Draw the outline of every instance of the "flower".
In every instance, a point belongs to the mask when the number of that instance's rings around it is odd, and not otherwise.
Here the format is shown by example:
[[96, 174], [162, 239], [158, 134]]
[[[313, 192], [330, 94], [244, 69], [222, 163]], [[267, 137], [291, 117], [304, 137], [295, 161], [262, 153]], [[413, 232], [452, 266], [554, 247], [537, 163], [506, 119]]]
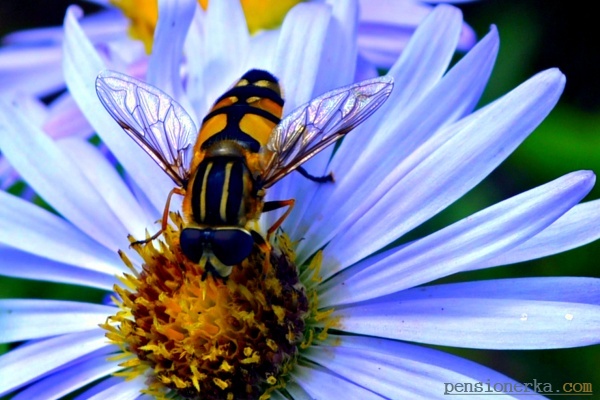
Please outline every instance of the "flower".
[[[297, 266], [315, 321], [309, 321], [307, 349], [299, 349], [288, 368], [285, 388], [276, 377], [272, 397], [332, 398], [342, 392], [349, 397], [431, 398], [444, 396], [444, 382], [477, 383], [515, 383], [509, 378], [469, 361], [418, 345], [418, 343], [489, 349], [567, 348], [598, 343], [600, 308], [596, 296], [600, 280], [568, 277], [513, 279], [420, 286], [451, 274], [530, 260], [582, 245], [599, 237], [599, 202], [579, 203], [595, 183], [591, 171], [577, 171], [488, 208], [432, 234], [384, 251], [380, 251], [462, 196], [484, 178], [524, 140], [552, 109], [564, 87], [564, 77], [557, 69], [543, 71], [493, 103], [473, 111], [490, 74], [499, 45], [495, 27], [450, 70], [446, 70], [458, 43], [462, 22], [458, 9], [440, 5], [420, 26], [399, 60], [389, 69], [396, 85], [386, 105], [343, 140], [330, 161], [331, 152], [322, 152], [305, 165], [314, 174], [334, 171], [336, 183], [319, 185], [292, 174], [269, 190], [271, 199], [296, 198], [297, 205], [282, 227], [293, 243], [293, 265]], [[175, 244], [162, 250], [149, 244], [138, 253], [128, 249], [127, 233], [140, 238], [159, 216], [172, 183], [103, 111], [94, 92], [94, 79], [104, 64], [77, 22], [77, 8], [70, 8], [65, 21], [65, 78], [72, 94], [90, 123], [127, 171], [123, 179], [93, 145], [76, 136], [54, 141], [39, 129], [38, 109], [20, 98], [0, 107], [0, 149], [28, 183], [58, 212], [59, 216], [5, 193], [0, 193], [2, 274], [76, 284], [112, 291], [117, 275], [129, 272], [131, 286], [120, 290], [124, 313], [128, 308], [126, 291], [140, 290], [134, 271], [140, 274], [142, 259], [149, 264], [148, 252], [158, 251], [162, 257], [178, 256]], [[107, 376], [82, 396], [137, 398], [149, 385], [146, 378], [157, 380], [154, 367], [128, 381], [111, 373], [127, 374], [146, 361], [133, 358], [132, 344], [118, 341], [129, 332], [109, 330], [110, 345], [98, 323], [131, 321], [112, 304], [11, 299], [1, 301], [0, 338], [5, 342], [30, 341], [0, 357], [0, 394], [11, 393], [28, 384], [15, 398], [60, 397]], [[217, 79], [251, 66], [270, 67], [286, 88], [286, 112], [325, 91], [353, 80], [354, 72], [347, 62], [356, 51], [356, 43], [346, 35], [357, 29], [344, 11], [333, 15], [344, 29], [333, 31], [326, 29], [332, 17], [325, 6], [305, 3], [290, 15], [290, 29], [283, 29], [275, 54], [238, 65], [216, 57], [200, 60], [202, 68], [190, 73], [206, 90], [188, 99], [187, 109], [198, 119], [224, 83]], [[194, 92], [181, 90], [173, 58], [161, 53], [151, 55], [163, 63], [153, 79], [181, 101]], [[187, 25], [178, 19], [170, 39], [176, 48]], [[223, 27], [230, 34], [214, 46], [236, 45], [238, 37], [230, 27]], [[289, 250], [284, 237], [272, 247], [285, 255]], [[311, 27], [301, 39], [294, 32], [294, 25]], [[275, 216], [265, 212], [262, 229], [271, 225]], [[196, 285], [212, 285], [215, 279], [196, 280]], [[162, 328], [165, 318], [153, 325]]]
[[[153, 43], [158, 1], [115, 0], [109, 3], [103, 3], [100, 12], [82, 18], [81, 23], [88, 36], [105, 61], [113, 68], [123, 69], [133, 76], [143, 77], [149, 69], [147, 52], [154, 46], [155, 52], [161, 53], [171, 45], [168, 40], [158, 43]], [[4, 47], [0, 49], [0, 90], [6, 98], [15, 93], [30, 93], [42, 98], [59, 93], [66, 88], [61, 65], [63, 32], [61, 27], [53, 27], [22, 31], [10, 34], [4, 38]], [[360, 56], [356, 58], [357, 67], [356, 80], [377, 76], [376, 67], [388, 68], [399, 54], [417, 25], [431, 11], [431, 5], [405, 0], [397, 2], [374, 5], [365, 2], [361, 2], [360, 25], [358, 31]], [[285, 16], [298, 0], [278, 0], [272, 2], [241, 0], [242, 9], [228, 6], [231, 19], [238, 20], [240, 43], [234, 47], [236, 57], [252, 57], [254, 49], [275, 46], [280, 29], [273, 29], [281, 25]], [[70, 93], [66, 92], [50, 103], [43, 128], [50, 136], [55, 138], [73, 135], [89, 136], [94, 132], [71, 98]], [[197, 40], [211, 40], [213, 28], [209, 28], [202, 21], [206, 19], [207, 0], [197, 2], [186, 2], [184, 6], [174, 2], [164, 6], [176, 18], [186, 20], [193, 17]], [[4, 158], [0, 158], [0, 188], [8, 189], [20, 179]], [[475, 36], [471, 28], [464, 23], [459, 44], [460, 49], [467, 50], [474, 44]], [[186, 54], [197, 55], [199, 43], [188, 40]], [[193, 64], [194, 56], [190, 56], [185, 60]], [[256, 34], [249, 36], [245, 27], [247, 23], [250, 32]], [[246, 23], [241, 21], [243, 10]], [[192, 64], [188, 69], [197, 70]], [[202, 12], [195, 3], [201, 4]], [[167, 37], [163, 32], [158, 37]]]

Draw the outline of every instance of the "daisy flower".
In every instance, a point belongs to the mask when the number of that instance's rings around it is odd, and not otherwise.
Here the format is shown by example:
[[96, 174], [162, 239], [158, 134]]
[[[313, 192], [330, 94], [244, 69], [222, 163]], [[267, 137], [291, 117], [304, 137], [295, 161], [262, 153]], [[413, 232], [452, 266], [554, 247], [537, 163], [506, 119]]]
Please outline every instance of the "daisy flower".
[[[599, 202], [580, 203], [596, 180], [590, 171], [575, 172], [492, 206], [432, 234], [388, 249], [389, 245], [435, 215], [479, 183], [529, 135], [557, 103], [566, 79], [557, 69], [541, 72], [493, 103], [473, 111], [492, 69], [499, 43], [495, 27], [448, 71], [463, 26], [459, 10], [442, 4], [427, 17], [388, 74], [396, 86], [384, 106], [346, 137], [334, 153], [327, 149], [304, 165], [312, 174], [334, 172], [336, 182], [319, 184], [292, 174], [268, 190], [271, 199], [296, 199], [296, 206], [265, 252], [257, 249], [224, 280], [207, 276], [181, 254], [177, 241], [181, 220], [176, 211], [161, 239], [129, 248], [128, 234], [143, 239], [146, 229], [154, 232], [172, 182], [105, 112], [96, 96], [94, 81], [105, 65], [78, 22], [78, 8], [70, 8], [65, 19], [64, 72], [69, 90], [91, 125], [126, 171], [120, 175], [97, 149], [79, 136], [53, 140], [40, 129], [39, 109], [20, 97], [0, 106], [0, 148], [17, 171], [58, 214], [51, 213], [15, 196], [0, 192], [2, 274], [99, 288], [113, 294], [105, 304], [53, 300], [9, 299], [1, 301], [0, 337], [4, 343], [26, 342], [0, 357], [0, 394], [12, 394], [14, 399], [59, 398], [84, 388], [80, 398], [200, 397], [205, 398], [334, 398], [343, 392], [346, 398], [443, 398], [448, 383], [479, 384], [491, 382], [493, 394], [507, 394], [516, 381], [473, 362], [422, 346], [428, 344], [485, 349], [552, 349], [597, 344], [600, 316], [598, 279], [567, 277], [511, 279], [438, 285], [429, 282], [455, 273], [516, 263], [564, 251], [595, 240], [599, 235]], [[148, 64], [162, 65], [148, 78], [179, 101], [198, 120], [216, 98], [225, 78], [242, 68], [265, 67], [279, 77], [286, 94], [285, 114], [317, 95], [354, 80], [353, 58], [357, 50], [352, 1], [331, 9], [323, 4], [302, 4], [289, 13], [273, 53], [231, 63], [230, 52], [216, 52], [240, 44], [227, 2], [220, 2], [209, 25], [228, 34], [210, 42], [214, 57], [199, 60], [187, 86], [207, 89], [196, 94], [182, 89], [177, 67], [190, 21], [162, 12], [156, 32], [167, 31], [172, 45]], [[263, 234], [276, 217], [266, 212], [260, 222]], [[328, 28], [333, 21], [341, 23], [336, 31]]]

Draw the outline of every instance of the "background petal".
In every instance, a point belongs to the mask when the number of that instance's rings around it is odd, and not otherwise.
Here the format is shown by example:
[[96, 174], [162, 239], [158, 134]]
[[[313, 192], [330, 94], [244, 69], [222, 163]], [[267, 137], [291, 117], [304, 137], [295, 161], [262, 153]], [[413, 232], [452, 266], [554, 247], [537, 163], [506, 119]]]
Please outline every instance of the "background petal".
[[467, 270], [526, 241], [550, 225], [587, 195], [592, 188], [596, 177], [590, 172], [584, 171], [569, 174], [554, 181], [504, 201], [468, 217], [426, 237], [415, 241], [397, 250], [391, 250], [386, 253], [387, 257], [377, 256], [374, 262], [368, 259], [334, 277], [328, 282], [322, 285], [323, 289], [319, 299], [324, 306], [335, 304], [347, 304], [380, 296], [425, 283], [459, 272]]
[[8, 343], [90, 330], [94, 329], [117, 311], [115, 307], [100, 305], [96, 304], [54, 300], [18, 299], [0, 299], [0, 343]]
[[54, 337], [50, 339], [33, 342], [23, 345], [0, 357], [0, 374], [3, 378], [0, 382], [0, 395], [3, 395], [37, 379], [42, 376], [61, 367], [66, 363], [90, 353], [107, 345], [103, 330], [99, 328], [93, 330]]

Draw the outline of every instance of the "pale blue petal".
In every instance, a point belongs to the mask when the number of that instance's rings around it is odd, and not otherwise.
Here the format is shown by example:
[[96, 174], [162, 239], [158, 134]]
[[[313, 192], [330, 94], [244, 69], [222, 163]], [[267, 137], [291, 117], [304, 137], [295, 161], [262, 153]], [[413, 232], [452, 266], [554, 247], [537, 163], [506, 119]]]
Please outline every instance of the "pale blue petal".
[[577, 303], [596, 305], [600, 304], [600, 279], [584, 277], [564, 277], [540, 277], [505, 279], [465, 282], [439, 285], [423, 286], [402, 291], [387, 296], [372, 300], [373, 303], [422, 299], [436, 299], [468, 297], [474, 298], [551, 301]]
[[121, 377], [112, 377], [101, 382], [75, 398], [75, 400], [108, 400], [130, 400], [141, 398], [145, 398], [140, 391], [147, 388], [144, 376], [139, 376], [132, 380], [126, 381]]
[[341, 378], [317, 366], [304, 367], [297, 364], [290, 374], [293, 379], [309, 394], [311, 399], [333, 399], [343, 394], [343, 399], [359, 399], [363, 400], [372, 399], [379, 399], [383, 398], [368, 390]]
[[[305, 238], [299, 244], [297, 251], [301, 262], [312, 254], [314, 250], [320, 248], [354, 219], [348, 220], [348, 214], [353, 215], [356, 209], [346, 210], [356, 196], [357, 200], [371, 193], [368, 189], [356, 191], [357, 182], [363, 182], [360, 176], [374, 169], [373, 158], [385, 165], [382, 154], [394, 157], [395, 151], [389, 150], [400, 148], [397, 144], [407, 135], [395, 132], [392, 136], [386, 130], [388, 121], [403, 120], [402, 116], [410, 116], [410, 111], [439, 81], [447, 67], [455, 48], [452, 37], [457, 37], [461, 19], [456, 9], [448, 7], [439, 7], [424, 23], [419, 29], [410, 45], [403, 54], [396, 67], [388, 74], [394, 78], [394, 89], [388, 100], [377, 113], [352, 132], [345, 138], [331, 163], [330, 168], [336, 178], [334, 184], [320, 186], [312, 202], [317, 205], [303, 217], [304, 225], [299, 227], [295, 239]], [[367, 181], [378, 183], [378, 178], [368, 175]], [[387, 175], [389, 171], [383, 167], [379, 170]], [[363, 151], [374, 156], [363, 156]], [[351, 198], [347, 193], [351, 185]], [[365, 163], [368, 159], [368, 165], [365, 171]]]
[[285, 391], [290, 395], [293, 400], [314, 400], [314, 398], [309, 395], [302, 387], [292, 380], [285, 386]]
[[584, 171], [569, 174], [554, 181], [516, 196], [483, 210], [426, 237], [415, 241], [397, 250], [390, 250], [385, 258], [378, 257], [375, 263], [368, 259], [334, 277], [323, 285], [322, 293], [319, 298], [322, 305], [346, 304], [374, 298], [435, 280], [449, 275], [467, 270], [526, 241], [547, 227], [575, 205], [590, 192], [596, 177], [590, 172]]
[[188, 110], [194, 118], [202, 117], [207, 114], [211, 100], [206, 92], [204, 79], [205, 51], [205, 13], [201, 7], [197, 7], [195, 11], [184, 43], [185, 69], [184, 73], [185, 79], [185, 89], [187, 97], [191, 103], [192, 109]]
[[[443, 399], [449, 397], [447, 391], [451, 390], [448, 384], [462, 383], [475, 385], [482, 382], [510, 384], [515, 385], [517, 382], [495, 371], [467, 360], [435, 350], [400, 342], [370, 337], [342, 336], [331, 335], [328, 339], [335, 345], [311, 346], [303, 356], [314, 362], [324, 366], [348, 380], [371, 390], [387, 398], [396, 399]], [[484, 397], [501, 399], [521, 397], [506, 394], [490, 395]], [[522, 398], [543, 398], [531, 392]]]
[[[270, 399], [275, 400], [288, 400], [282, 393], [278, 391], [275, 391], [270, 393]], [[295, 398], [293, 399], [295, 400]]]
[[[283, 87], [285, 98], [284, 115], [288, 114], [295, 109], [313, 98], [315, 85], [318, 79], [319, 63], [324, 52], [328, 30], [331, 19], [331, 8], [325, 4], [315, 3], [301, 3], [296, 6], [287, 14], [282, 26], [275, 58], [274, 74], [280, 81]], [[279, 200], [291, 198], [297, 191], [295, 185], [297, 180], [295, 176], [289, 176], [270, 189], [268, 200]], [[267, 227], [276, 219], [279, 213], [270, 213], [265, 215]], [[297, 35], [300, 28], [304, 33], [303, 35]], [[308, 169], [312, 163], [306, 163]], [[319, 169], [314, 173], [319, 174]]]
[[64, 87], [64, 80], [60, 66], [61, 52], [60, 45], [42, 47], [38, 46], [31, 48], [6, 48], [0, 49], [0, 88], [2, 88], [2, 95], [6, 95], [7, 93], [20, 91], [40, 96], [48, 95]]
[[157, 11], [159, 16], [154, 34], [154, 39], [152, 53], [149, 59], [147, 74], [147, 82], [163, 90], [189, 111], [197, 127], [198, 121], [189, 100], [185, 95], [180, 72], [183, 55], [183, 50], [185, 39], [198, 4], [197, 0], [160, 0]]
[[105, 322], [107, 317], [116, 313], [117, 308], [96, 304], [54, 300], [18, 299], [0, 299], [0, 343], [7, 343], [34, 339], [90, 330]]
[[98, 392], [91, 396], [77, 397], [80, 398], [84, 398], [87, 400], [104, 400], [108, 399], [115, 400], [133, 400], [141, 396], [141, 390], [147, 389], [147, 385], [145, 381], [145, 377], [141, 376], [132, 380], [126, 381], [121, 377], [119, 382], [103, 390]]
[[67, 11], [65, 19], [65, 37], [63, 66], [65, 78], [70, 92], [89, 122], [132, 178], [144, 191], [156, 209], [158, 218], [164, 207], [167, 195], [174, 184], [153, 160], [136, 144], [127, 135], [104, 109], [96, 94], [95, 87], [95, 79], [99, 72], [105, 69], [105, 65], [77, 22], [77, 16], [80, 10], [72, 5]]
[[600, 238], [600, 199], [577, 205], [547, 228], [526, 242], [473, 268], [478, 269], [521, 262], [539, 258], [559, 253], [585, 245]]
[[43, 209], [17, 197], [4, 192], [0, 192], [0, 218], [4, 227], [0, 231], [0, 243], [2, 243], [33, 254], [56, 261], [107, 274], [114, 274], [122, 272], [124, 268], [116, 252], [100, 245], [63, 219]]
[[[126, 38], [129, 21], [120, 10], [113, 8], [108, 10], [102, 10], [89, 15], [82, 18], [81, 23], [84, 30], [93, 42], [105, 42]], [[41, 48], [49, 44], [61, 44], [64, 38], [64, 32], [62, 26], [27, 29], [10, 33], [2, 38], [3, 44], [16, 44], [23, 48], [27, 47], [32, 48], [36, 47]]]
[[[356, 27], [358, 19], [358, 4], [356, 0], [350, 1], [330, 1], [332, 14], [329, 23], [324, 45], [326, 56], [321, 57], [318, 71], [315, 81], [312, 97], [316, 97], [330, 90], [352, 83], [355, 75], [355, 69], [357, 53], [356, 40]], [[304, 218], [304, 214], [311, 204], [312, 199], [319, 185], [296, 173], [286, 178], [287, 192], [280, 194], [285, 197], [293, 197], [296, 201], [293, 211], [288, 218], [284, 221], [283, 228], [291, 237], [297, 237], [296, 228]], [[327, 175], [327, 168], [334, 146], [332, 146], [314, 157], [303, 166], [310, 173], [316, 176], [322, 176]]]
[[1, 246], [0, 249], [0, 275], [16, 278], [53, 282], [85, 286], [110, 291], [118, 281], [115, 275], [118, 272], [112, 273], [109, 271], [96, 271], [85, 269], [76, 265], [74, 266], [50, 260], [11, 248]]
[[344, 1], [328, 0], [327, 2], [331, 7], [331, 19], [330, 19], [324, 45], [325, 53], [321, 55], [318, 74], [316, 78], [312, 98], [316, 97], [330, 90], [352, 83], [355, 75], [356, 61], [358, 51], [356, 42], [359, 11], [358, 0], [348, 0]]
[[456, 297], [440, 298], [421, 298], [402, 301], [372, 301], [367, 304], [351, 306], [335, 311], [340, 317], [340, 329], [357, 334], [445, 346], [486, 349], [545, 349], [577, 347], [598, 344], [600, 340], [600, 306], [579, 303], [517, 299], [500, 299], [483, 297], [471, 297], [466, 293]]
[[[358, 42], [362, 55], [375, 64], [383, 68], [389, 68], [396, 60], [418, 26], [431, 11], [432, 7], [421, 2], [405, 1], [370, 2], [366, 0], [361, 0], [361, 13]], [[464, 51], [470, 49], [476, 41], [476, 35], [471, 27], [463, 23], [457, 49]]]
[[0, 149], [11, 164], [35, 191], [55, 209], [95, 240], [110, 248], [116, 249], [126, 242], [126, 230], [107, 205], [101, 195], [86, 177], [52, 139], [39, 129], [31, 124], [19, 110], [4, 101], [0, 101]]
[[[204, 36], [204, 47], [200, 56], [204, 57], [202, 68], [204, 79], [205, 96], [211, 104], [246, 71], [242, 69], [246, 64], [246, 55], [250, 38], [243, 10], [238, 0], [223, 0], [216, 2], [212, 2], [206, 13]], [[191, 54], [187, 57], [195, 56]]]
[[0, 396], [8, 393], [62, 366], [67, 363], [103, 347], [108, 346], [104, 330], [98, 328], [93, 330], [65, 335], [26, 344], [0, 356], [0, 374], [3, 378], [0, 382]]
[[[317, 3], [301, 3], [295, 7], [287, 14], [282, 26], [275, 59], [274, 73], [282, 83], [284, 87], [286, 100], [284, 110], [285, 115], [313, 98], [315, 83], [317, 79], [319, 63], [323, 54], [324, 47], [332, 12], [329, 6]], [[298, 29], [303, 29], [304, 34], [298, 35]]]
[[[478, 101], [490, 75], [499, 46], [497, 32], [494, 27], [489, 34], [443, 77], [441, 81], [419, 102], [409, 105], [407, 110], [399, 117], [393, 118], [389, 115], [383, 118], [376, 134], [382, 137], [377, 146], [371, 145], [366, 149], [357, 142], [354, 147], [341, 145], [331, 165], [337, 181], [332, 185], [323, 185], [319, 190], [312, 213], [305, 217], [304, 230], [308, 229], [309, 225], [314, 224], [311, 229], [316, 235], [307, 235], [306, 240], [301, 243], [301, 260], [313, 253], [336, 233], [344, 229], [343, 220], [347, 223], [358, 217], [354, 214], [359, 203], [361, 209], [367, 208], [378, 200], [379, 196], [371, 196], [373, 192], [385, 193], [395, 183], [388, 178], [397, 165], [431, 137], [442, 132], [439, 128], [470, 112]], [[355, 160], [354, 165], [348, 165], [345, 160]], [[397, 134], [400, 132], [410, 132], [410, 134]], [[302, 237], [299, 232], [293, 237]]]
[[93, 129], [83, 114], [82, 114], [74, 100], [68, 92], [66, 92], [48, 105], [48, 115], [42, 126], [45, 133], [54, 138], [59, 138], [76, 136], [79, 137], [89, 137], [93, 134]]
[[454, 124], [444, 128], [446, 132], [435, 135], [400, 165], [387, 179], [397, 180], [398, 184], [382, 193], [372, 193], [381, 197], [375, 205], [366, 209], [357, 208], [358, 221], [335, 237], [324, 250], [324, 263], [342, 269], [375, 252], [435, 215], [470, 190], [502, 162], [537, 126], [555, 105], [564, 87], [565, 78], [557, 69], [551, 69], [535, 76], [500, 99]]
[[44, 400], [50, 400], [59, 399], [70, 394], [88, 384], [118, 371], [123, 368], [118, 365], [122, 360], [112, 361], [107, 360], [108, 355], [102, 353], [101, 355], [91, 358], [82, 362], [76, 363], [64, 369], [36, 382], [14, 396], [11, 400], [25, 400], [38, 399], [42, 395]]
[[276, 29], [265, 30], [255, 33], [249, 42], [249, 48], [247, 53], [246, 66], [245, 70], [256, 69], [260, 69], [268, 71], [274, 71], [277, 44], [279, 40], [281, 29]]
[[111, 163], [101, 153], [98, 148], [81, 138], [66, 138], [58, 141], [58, 145], [68, 154], [90, 182], [103, 197], [105, 201], [124, 226], [127, 232], [136, 237], [144, 237], [146, 228], [156, 222], [156, 215], [148, 215], [142, 208]]

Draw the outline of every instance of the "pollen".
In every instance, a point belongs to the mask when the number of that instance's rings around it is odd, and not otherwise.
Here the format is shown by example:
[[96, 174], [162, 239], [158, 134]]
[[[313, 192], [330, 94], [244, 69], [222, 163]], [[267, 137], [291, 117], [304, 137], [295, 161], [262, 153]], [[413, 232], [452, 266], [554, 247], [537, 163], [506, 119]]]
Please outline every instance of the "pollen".
[[234, 267], [230, 276], [225, 279], [208, 274], [181, 253], [178, 242], [182, 219], [176, 214], [170, 214], [177, 228], [169, 226], [163, 236], [164, 240], [132, 245], [143, 261], [141, 273], [137, 271], [128, 257], [122, 251], [120, 256], [132, 272], [121, 277], [122, 286], [115, 286], [116, 296], [114, 300], [119, 306], [119, 312], [102, 325], [107, 331], [106, 337], [122, 349], [125, 370], [118, 374], [129, 378], [143, 375], [148, 383], [146, 393], [160, 399], [178, 396], [185, 398], [201, 399], [267, 399], [272, 391], [284, 387], [289, 374], [300, 357], [301, 345], [308, 346], [328, 325], [317, 317], [324, 313], [309, 303], [314, 291], [307, 292], [299, 277], [287, 239], [282, 234], [269, 246], [256, 246], [250, 256], [240, 265]]
[[[113, 5], [121, 9], [124, 14], [130, 21], [129, 33], [132, 38], [143, 41], [147, 53], [151, 53], [154, 31], [158, 17], [158, 0], [109, 0]], [[300, 2], [300, 0], [240, 0], [246, 19], [249, 32], [253, 34], [259, 31], [267, 29], [274, 29], [281, 25], [288, 11], [294, 6]], [[205, 11], [208, 7], [208, 0], [199, 0], [200, 5]]]

